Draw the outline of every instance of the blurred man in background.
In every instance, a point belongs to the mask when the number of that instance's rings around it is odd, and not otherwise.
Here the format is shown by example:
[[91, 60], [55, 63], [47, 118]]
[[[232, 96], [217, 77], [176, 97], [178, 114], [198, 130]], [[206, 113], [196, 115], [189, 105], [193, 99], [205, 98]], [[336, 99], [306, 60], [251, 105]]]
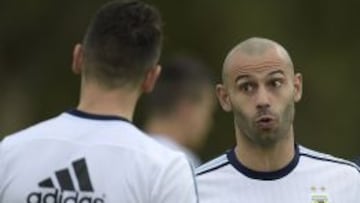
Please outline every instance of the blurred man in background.
[[0, 145], [0, 203], [43, 203], [47, 202], [66, 203], [72, 202], [81, 203], [162, 203], [179, 202], [194, 203], [198, 201], [191, 167], [183, 154], [170, 150], [151, 139], [131, 123], [137, 101], [141, 94], [151, 91], [160, 73], [158, 62], [161, 53], [162, 35], [162, 22], [159, 12], [154, 7], [139, 1], [114, 1], [106, 4], [99, 10], [89, 25], [82, 44], [76, 44], [73, 53], [73, 71], [81, 76], [81, 86], [80, 101], [76, 109], [65, 112], [58, 116], [7, 137]]
[[148, 113], [145, 125], [145, 130], [161, 143], [173, 149], [185, 153], [189, 160], [195, 167], [200, 165], [200, 159], [196, 154], [201, 148], [205, 142], [212, 124], [213, 117], [213, 113], [215, 109], [215, 98], [213, 84], [208, 68], [198, 60], [190, 57], [182, 56], [178, 56], [171, 59], [163, 65], [162, 73], [153, 92], [146, 97], [146, 106]]
[[253, 203], [275, 203], [282, 202], [303, 203], [307, 202], [320, 203], [343, 202], [360, 202], [360, 172], [358, 167], [353, 163], [325, 154], [308, 149], [295, 143], [293, 124], [295, 113], [295, 103], [300, 101], [302, 94], [302, 77], [300, 73], [295, 73], [292, 61], [286, 50], [278, 43], [268, 39], [260, 38], [250, 38], [240, 43], [231, 50], [224, 61], [222, 76], [223, 83], [217, 85], [216, 90], [219, 101], [223, 109], [228, 112], [233, 112], [236, 142], [236, 147], [225, 154], [205, 164], [197, 169], [197, 176], [200, 198], [202, 203], [217, 203], [221, 202], [232, 203], [240, 202]]

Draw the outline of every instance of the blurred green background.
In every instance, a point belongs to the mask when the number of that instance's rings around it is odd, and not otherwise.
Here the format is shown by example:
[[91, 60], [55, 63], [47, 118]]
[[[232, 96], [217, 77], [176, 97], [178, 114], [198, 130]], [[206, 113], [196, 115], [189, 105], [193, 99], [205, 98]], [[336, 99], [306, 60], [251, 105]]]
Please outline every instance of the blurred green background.
[[[208, 64], [219, 82], [222, 62], [228, 51], [239, 41], [252, 36], [259, 36], [273, 39], [284, 45], [289, 51], [298, 70], [304, 74], [304, 92], [303, 99], [297, 106], [297, 113], [295, 128], [297, 141], [306, 146], [342, 157], [350, 159], [360, 154], [359, 140], [360, 100], [359, 58], [360, 36], [360, 1], [324, 1], [302, 0], [285, 1], [217, 0], [184, 0], [180, 1], [160, 0], [147, 1], [159, 7], [165, 22], [165, 40], [163, 56], [180, 52], [199, 57]], [[76, 106], [78, 100], [79, 78], [71, 73], [72, 47], [80, 41], [91, 16], [100, 5], [108, 1], [102, 0], [65, 0], [61, 1], [49, 0], [0, 0], [0, 7], [0, 137], [56, 115], [65, 110]], [[224, 112], [218, 108], [215, 117], [215, 124], [204, 149], [201, 153], [202, 159], [207, 160], [233, 146], [235, 142], [233, 128], [232, 115]], [[141, 115], [136, 117], [141, 119]]]

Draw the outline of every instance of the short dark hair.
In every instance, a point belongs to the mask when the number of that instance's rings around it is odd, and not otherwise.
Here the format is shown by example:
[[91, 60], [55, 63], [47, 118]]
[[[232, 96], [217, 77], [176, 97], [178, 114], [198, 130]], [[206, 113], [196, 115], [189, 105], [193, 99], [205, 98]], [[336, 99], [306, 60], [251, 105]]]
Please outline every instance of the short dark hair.
[[200, 60], [187, 56], [181, 55], [183, 56], [178, 55], [173, 57], [163, 64], [162, 71], [153, 92], [145, 97], [147, 113], [151, 115], [165, 115], [171, 112], [182, 99], [190, 100], [195, 102], [201, 100], [204, 91], [212, 87], [213, 83], [212, 75], [206, 65]]
[[88, 28], [83, 41], [84, 47], [84, 54], [85, 74], [98, 82], [108, 88], [120, 87], [129, 84], [136, 84], [143, 76], [146, 70], [156, 64], [160, 57], [162, 41], [162, 22], [160, 14], [156, 8], [143, 2], [134, 0], [135, 1], [113, 1], [106, 4], [97, 11]]

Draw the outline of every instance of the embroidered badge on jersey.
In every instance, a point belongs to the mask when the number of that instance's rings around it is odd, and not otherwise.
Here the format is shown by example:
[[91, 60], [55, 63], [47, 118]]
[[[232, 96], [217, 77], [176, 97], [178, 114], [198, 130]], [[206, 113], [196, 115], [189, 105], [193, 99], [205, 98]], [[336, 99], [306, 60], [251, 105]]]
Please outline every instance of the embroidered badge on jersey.
[[312, 186], [311, 189], [311, 203], [330, 203], [329, 200], [328, 194], [326, 192], [326, 188], [322, 186], [323, 187], [318, 187]]

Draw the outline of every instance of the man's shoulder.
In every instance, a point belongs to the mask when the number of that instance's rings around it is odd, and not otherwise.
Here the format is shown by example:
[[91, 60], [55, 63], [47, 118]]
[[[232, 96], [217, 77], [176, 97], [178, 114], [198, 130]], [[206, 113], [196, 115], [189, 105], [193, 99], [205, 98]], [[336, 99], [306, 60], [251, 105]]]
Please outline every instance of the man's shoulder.
[[202, 176], [206, 174], [211, 174], [209, 173], [215, 172], [220, 170], [224, 167], [230, 164], [229, 159], [228, 161], [227, 154], [225, 153], [205, 163], [197, 168], [196, 167], [195, 173], [196, 171], [196, 176]]
[[156, 168], [167, 167], [175, 162], [181, 161], [182, 162], [186, 162], [187, 159], [183, 153], [173, 150], [157, 141], [150, 136], [134, 125], [130, 123], [125, 123], [121, 125], [115, 125], [111, 128], [106, 129], [100, 133], [104, 135], [103, 139], [100, 139], [96, 145], [103, 146], [108, 149], [110, 153], [114, 154], [121, 153], [125, 151], [131, 155], [133, 159], [148, 165]]
[[13, 147], [15, 145], [23, 143], [33, 139], [37, 137], [42, 132], [51, 129], [53, 130], [52, 124], [56, 118], [57, 117], [55, 117], [40, 122], [20, 130], [11, 134], [5, 136], [1, 142], [3, 143], [3, 146]]
[[336, 167], [340, 170], [344, 171], [344, 170], [349, 172], [351, 173], [355, 173], [356, 175], [360, 175], [360, 169], [358, 165], [357, 165], [353, 162], [325, 153], [310, 149], [303, 146], [300, 146], [299, 153], [301, 157], [302, 157], [310, 162], [314, 162], [319, 164], [323, 164], [327, 166], [331, 166], [334, 169]]
[[94, 150], [99, 150], [105, 153], [112, 154], [120, 153], [120, 151], [127, 151], [134, 156], [145, 157], [150, 161], [161, 164], [167, 161], [182, 157], [180, 153], [175, 152], [160, 144], [154, 140], [130, 122], [120, 121], [102, 121], [87, 119], [82, 119], [71, 115], [67, 113], [61, 113], [60, 115], [40, 122], [36, 124], [7, 136], [2, 141], [2, 147], [6, 149], [11, 150], [24, 146], [31, 147], [31, 143], [48, 142], [55, 142], [66, 145], [69, 144], [73, 147], [79, 150], [83, 148], [90, 147]]

